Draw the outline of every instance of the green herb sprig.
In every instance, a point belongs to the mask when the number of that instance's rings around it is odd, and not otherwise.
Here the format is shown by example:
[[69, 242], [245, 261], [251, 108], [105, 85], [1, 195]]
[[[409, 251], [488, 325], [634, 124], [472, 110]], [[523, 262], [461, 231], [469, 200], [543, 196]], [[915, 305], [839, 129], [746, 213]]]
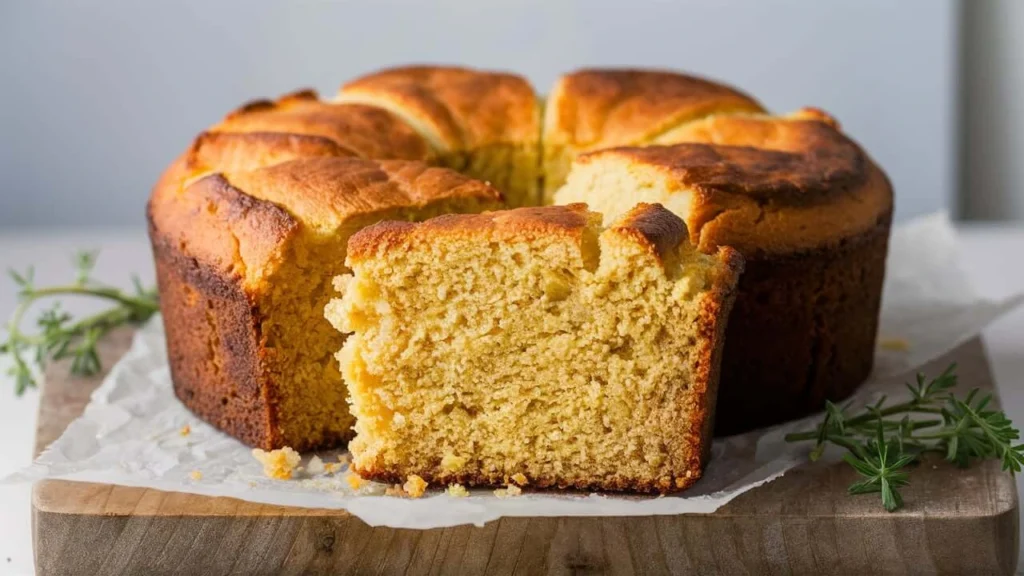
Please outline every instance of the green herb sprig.
[[1021, 434], [1003, 412], [989, 408], [992, 394], [979, 395], [980, 390], [974, 389], [961, 400], [950, 391], [957, 385], [956, 365], [952, 364], [933, 380], [926, 380], [924, 374], [917, 374], [916, 384], [906, 384], [911, 400], [889, 405], [885, 396], [856, 415], [848, 414], [849, 402], [842, 408], [828, 401], [823, 420], [811, 431], [785, 435], [786, 442], [815, 441], [809, 457], [813, 461], [819, 459], [829, 443], [848, 450], [842, 458], [863, 477], [848, 488], [850, 494], [880, 493], [883, 507], [890, 512], [902, 508], [903, 502], [899, 489], [909, 483], [908, 467], [927, 452], [938, 452], [957, 466], [966, 467], [976, 460], [1000, 459], [1003, 471], [1020, 472], [1024, 463], [1024, 444], [1015, 444]]
[[[134, 290], [127, 292], [97, 282], [90, 277], [98, 255], [95, 251], [78, 252], [74, 257], [76, 275], [73, 284], [48, 287], [36, 287], [34, 283], [34, 271], [31, 267], [24, 273], [8, 270], [9, 275], [18, 287], [19, 302], [7, 326], [7, 339], [0, 343], [0, 356], [9, 354], [14, 362], [8, 373], [14, 377], [17, 395], [22, 395], [26, 389], [37, 385], [33, 365], [41, 371], [49, 361], [71, 358], [70, 372], [75, 375], [86, 376], [97, 373], [101, 368], [97, 345], [101, 338], [118, 326], [143, 323], [159, 310], [156, 288], [144, 288], [137, 277], [132, 278]], [[87, 296], [113, 301], [115, 305], [105, 311], [77, 320], [61, 309], [59, 300], [42, 311], [36, 321], [37, 331], [32, 334], [21, 331], [24, 317], [33, 303], [43, 299], [58, 298], [64, 296]]]

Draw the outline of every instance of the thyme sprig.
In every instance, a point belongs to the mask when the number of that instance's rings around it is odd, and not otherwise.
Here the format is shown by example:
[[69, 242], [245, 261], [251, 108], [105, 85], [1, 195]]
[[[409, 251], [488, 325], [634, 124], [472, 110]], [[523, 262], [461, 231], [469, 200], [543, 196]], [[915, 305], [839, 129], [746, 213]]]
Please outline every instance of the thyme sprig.
[[787, 434], [784, 439], [789, 442], [815, 441], [810, 454], [811, 461], [819, 459], [829, 443], [846, 449], [843, 459], [860, 474], [861, 479], [848, 488], [850, 494], [880, 493], [883, 507], [890, 512], [902, 508], [903, 502], [899, 489], [909, 483], [909, 466], [927, 452], [938, 452], [957, 466], [966, 467], [976, 460], [1000, 459], [1003, 471], [1020, 472], [1024, 461], [1024, 445], [1015, 443], [1020, 437], [1020, 433], [1002, 411], [991, 409], [992, 396], [974, 388], [963, 400], [951, 393], [957, 382], [955, 362], [934, 379], [929, 380], [919, 372], [915, 384], [905, 384], [911, 396], [908, 401], [887, 405], [887, 398], [883, 396], [857, 414], [849, 414], [850, 403], [840, 407], [828, 401], [823, 420], [811, 431]]
[[[75, 375], [86, 376], [97, 373], [102, 367], [96, 346], [102, 337], [115, 328], [127, 324], [140, 324], [148, 319], [159, 310], [156, 288], [144, 288], [137, 276], [132, 278], [133, 290], [129, 292], [96, 282], [91, 276], [98, 254], [94, 251], [83, 251], [74, 255], [75, 278], [72, 284], [38, 288], [34, 281], [34, 271], [31, 267], [22, 273], [9, 269], [8, 274], [18, 287], [18, 304], [7, 325], [7, 339], [0, 343], [0, 355], [10, 355], [13, 363], [8, 373], [14, 378], [16, 394], [22, 395], [26, 389], [37, 385], [36, 374], [32, 366], [41, 371], [48, 362], [67, 358], [71, 359], [70, 372]], [[60, 301], [56, 301], [42, 311], [36, 321], [37, 332], [29, 334], [22, 330], [25, 316], [33, 304], [39, 301], [64, 296], [80, 296], [100, 298], [114, 302], [114, 306], [102, 312], [76, 320], [61, 308]]]

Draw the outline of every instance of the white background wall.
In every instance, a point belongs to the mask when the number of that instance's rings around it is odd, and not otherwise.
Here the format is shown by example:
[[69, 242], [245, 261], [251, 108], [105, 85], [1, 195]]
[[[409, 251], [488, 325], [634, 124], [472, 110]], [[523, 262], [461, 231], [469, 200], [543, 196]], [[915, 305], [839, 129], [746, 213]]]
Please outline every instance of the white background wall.
[[903, 217], [951, 205], [955, 186], [957, 4], [952, 0], [783, 0], [647, 2], [518, 0], [492, 1], [271, 2], [247, 0], [153, 2], [134, 0], [95, 2], [4, 0], [0, 4], [0, 227], [44, 224], [141, 225], [146, 195], [162, 168], [187, 145], [195, 133], [247, 99], [273, 95], [309, 84], [329, 94], [345, 79], [384, 65], [413, 62], [449, 62], [522, 71], [544, 92], [560, 72], [584, 65], [641, 65], [688, 70], [738, 84], [780, 112], [811, 104], [830, 110], [890, 173], [897, 191], [897, 215]]
[[962, 214], [972, 219], [1024, 219], [1024, 0], [976, 0], [964, 2], [963, 27], [964, 50], [962, 80], [963, 158], [964, 166], [961, 193]]

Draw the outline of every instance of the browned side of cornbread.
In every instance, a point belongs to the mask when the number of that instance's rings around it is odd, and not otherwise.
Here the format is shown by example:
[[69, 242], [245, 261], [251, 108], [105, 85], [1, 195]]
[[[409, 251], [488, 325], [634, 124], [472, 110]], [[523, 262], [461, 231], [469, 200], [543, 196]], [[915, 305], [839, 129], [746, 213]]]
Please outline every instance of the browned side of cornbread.
[[891, 216], [886, 212], [872, 229], [828, 247], [787, 256], [748, 258], [729, 325], [722, 366], [722, 384], [718, 397], [719, 406], [716, 435], [729, 435], [797, 418], [822, 409], [825, 400], [840, 401], [851, 395], [872, 371]]
[[274, 252], [273, 245], [294, 234], [298, 225], [281, 207], [244, 195], [218, 177], [210, 177], [190, 187], [188, 196], [177, 193], [185, 173], [183, 157], [171, 167], [157, 186], [147, 211], [171, 373], [176, 395], [193, 412], [216, 427], [250, 445], [268, 448], [282, 445], [276, 422], [274, 389], [267, 380], [263, 365], [260, 314], [255, 299], [243, 285], [245, 270], [237, 249], [241, 237], [250, 245], [263, 245], [266, 255]]
[[[515, 483], [535, 488], [570, 488], [584, 490], [622, 491], [663, 493], [685, 490], [700, 478], [709, 458], [725, 330], [734, 299], [737, 280], [743, 269], [743, 257], [730, 247], [720, 247], [716, 255], [720, 268], [711, 288], [700, 298], [696, 332], [701, 346], [697, 352], [692, 381], [686, 392], [686, 404], [676, 405], [674, 414], [660, 431], [666, 444], [675, 447], [675, 453], [688, 455], [685, 463], [677, 468], [675, 477], [668, 479], [608, 479], [598, 478], [570, 480], [557, 476], [538, 476], [525, 469], [518, 474], [469, 472], [446, 469], [441, 462], [429, 469], [394, 466], [361, 466], [357, 457], [352, 468], [362, 477], [386, 483], [402, 483], [412, 473], [435, 485], [460, 484], [475, 486], [498, 486]], [[448, 215], [420, 223], [383, 222], [367, 228], [352, 237], [349, 254], [350, 262], [392, 250], [414, 250], [417, 245], [442, 241], [447, 237], [483, 234], [493, 242], [516, 242], [547, 235], [563, 236], [573, 243], [583, 245], [587, 240], [584, 232], [591, 215], [583, 204], [576, 204], [471, 215]], [[659, 205], [640, 204], [604, 232], [641, 246], [660, 262], [676, 257], [674, 253], [679, 243], [686, 241], [686, 228], [681, 220]]]

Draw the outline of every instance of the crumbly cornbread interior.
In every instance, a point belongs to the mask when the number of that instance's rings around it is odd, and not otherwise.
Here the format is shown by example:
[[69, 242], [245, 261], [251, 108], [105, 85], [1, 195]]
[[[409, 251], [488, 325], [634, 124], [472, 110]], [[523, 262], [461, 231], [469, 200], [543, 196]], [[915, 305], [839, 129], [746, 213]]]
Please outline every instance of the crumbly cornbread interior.
[[702, 443], [685, 423], [703, 417], [705, 390], [690, 390], [694, 382], [706, 383], [707, 375], [694, 373], [710, 337], [699, 332], [701, 307], [723, 269], [719, 258], [697, 252], [685, 239], [659, 251], [626, 226], [602, 230], [601, 215], [578, 207], [523, 210], [579, 210], [587, 216], [580, 234], [524, 232], [512, 238], [497, 233], [502, 218], [513, 218], [520, 210], [492, 215], [496, 225], [438, 230], [395, 245], [385, 244], [348, 262], [354, 272], [334, 279], [342, 297], [329, 303], [326, 316], [341, 331], [350, 334], [338, 355], [351, 396], [356, 435], [350, 446], [357, 472], [378, 479], [417, 474], [435, 483], [505, 484], [515, 475], [535, 487], [548, 485], [665, 491], [689, 485], [701, 472], [697, 463]]

